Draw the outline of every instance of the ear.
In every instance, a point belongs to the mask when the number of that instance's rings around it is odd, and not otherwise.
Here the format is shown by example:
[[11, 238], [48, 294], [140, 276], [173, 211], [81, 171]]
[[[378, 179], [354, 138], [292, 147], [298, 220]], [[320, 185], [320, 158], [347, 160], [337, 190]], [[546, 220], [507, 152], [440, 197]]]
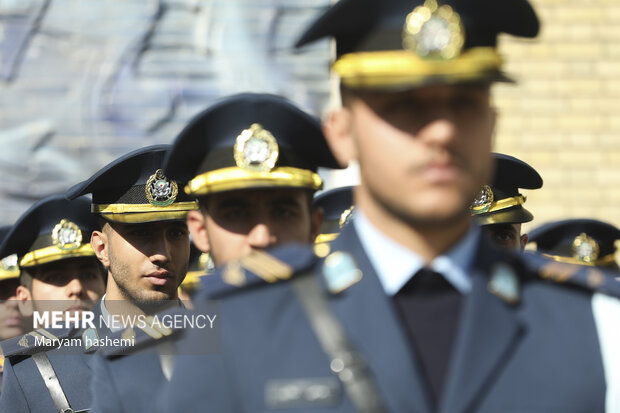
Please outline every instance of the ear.
[[525, 250], [524, 249], [529, 239], [529, 235], [527, 234], [523, 234], [522, 236], [521, 234], [520, 240], [521, 246], [521, 250]]
[[311, 217], [311, 237], [310, 241], [312, 244], [318, 235], [319, 235], [321, 226], [324, 218], [324, 211], [322, 207], [316, 207], [312, 209], [311, 214], [310, 219]]
[[109, 255], [109, 245], [108, 234], [104, 231], [96, 231], [98, 230], [92, 232], [90, 242], [95, 254], [99, 260], [105, 267], [109, 267], [110, 262]]
[[353, 137], [353, 121], [350, 109], [342, 107], [329, 113], [325, 119], [323, 125], [323, 131], [329, 146], [335, 158], [342, 167], [347, 167], [351, 161], [357, 159], [357, 153]]
[[16, 293], [16, 297], [18, 301], [18, 307], [21, 314], [26, 317], [29, 317], [33, 315], [32, 295], [30, 290], [24, 286], [21, 285], [17, 287]]
[[188, 212], [186, 220], [188, 229], [191, 235], [192, 241], [196, 248], [198, 248], [201, 252], [206, 253], [210, 252], [210, 246], [207, 234], [206, 227], [206, 220], [201, 210], [192, 210]]

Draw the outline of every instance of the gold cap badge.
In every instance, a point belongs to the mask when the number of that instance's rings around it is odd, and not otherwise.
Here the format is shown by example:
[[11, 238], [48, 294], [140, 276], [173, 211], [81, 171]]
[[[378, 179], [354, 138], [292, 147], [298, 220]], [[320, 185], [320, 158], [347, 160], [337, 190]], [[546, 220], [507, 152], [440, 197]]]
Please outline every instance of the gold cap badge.
[[407, 17], [403, 32], [403, 44], [404, 48], [412, 51], [422, 58], [437, 59], [451, 59], [457, 57], [460, 53], [464, 44], [465, 37], [464, 30], [460, 17], [449, 5], [438, 6], [437, 0], [426, 0], [423, 6], [416, 7]]
[[174, 180], [170, 180], [164, 175], [162, 170], [158, 169], [154, 174], [150, 176], [145, 186], [145, 191], [147, 199], [153, 206], [167, 206], [171, 204], [175, 201], [178, 194], [178, 185]]
[[591, 237], [584, 233], [582, 233], [575, 238], [572, 244], [572, 248], [573, 258], [586, 263], [591, 263], [597, 260], [600, 251], [598, 243]]
[[478, 195], [474, 200], [470, 207], [471, 213], [475, 215], [484, 213], [488, 211], [491, 207], [494, 200], [493, 190], [486, 184]]
[[270, 172], [274, 167], [279, 155], [279, 148], [276, 139], [269, 131], [265, 129], [259, 124], [255, 123], [248, 129], [243, 130], [237, 137], [234, 147], [234, 158], [237, 166], [242, 168], [260, 172]]
[[80, 247], [82, 242], [82, 233], [78, 225], [66, 219], [62, 219], [54, 228], [52, 232], [52, 241], [55, 246], [62, 250], [67, 250], [67, 251], [76, 249]]

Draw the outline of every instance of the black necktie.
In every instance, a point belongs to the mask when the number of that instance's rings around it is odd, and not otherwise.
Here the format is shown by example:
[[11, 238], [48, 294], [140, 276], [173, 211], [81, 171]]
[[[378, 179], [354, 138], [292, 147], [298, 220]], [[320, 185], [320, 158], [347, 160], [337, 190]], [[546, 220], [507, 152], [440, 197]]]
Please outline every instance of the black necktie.
[[436, 406], [440, 400], [445, 376], [447, 372], [453, 345], [457, 332], [462, 296], [442, 275], [427, 268], [421, 268], [394, 297], [395, 302], [404, 322], [415, 351], [429, 385]]

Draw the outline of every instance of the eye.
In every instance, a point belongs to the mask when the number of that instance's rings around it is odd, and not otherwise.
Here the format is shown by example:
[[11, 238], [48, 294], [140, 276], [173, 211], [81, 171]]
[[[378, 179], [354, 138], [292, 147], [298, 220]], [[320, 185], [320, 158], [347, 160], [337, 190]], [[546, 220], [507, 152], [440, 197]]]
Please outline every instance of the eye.
[[180, 239], [188, 237], [188, 230], [185, 228], [171, 228], [168, 233], [171, 238], [176, 239]]
[[237, 220], [241, 219], [246, 218], [250, 215], [249, 212], [247, 208], [237, 207], [226, 208], [222, 213], [222, 216], [227, 219], [232, 220]]
[[512, 233], [508, 232], [500, 232], [495, 234], [495, 238], [499, 241], [507, 242], [508, 241], [514, 240], [514, 237]]
[[79, 276], [80, 280], [85, 281], [89, 281], [98, 279], [100, 276], [99, 272], [92, 270], [94, 271], [90, 271], [82, 272]]
[[41, 276], [40, 279], [43, 282], [57, 286], [64, 285], [67, 283], [67, 278], [64, 273], [60, 272], [51, 272]]

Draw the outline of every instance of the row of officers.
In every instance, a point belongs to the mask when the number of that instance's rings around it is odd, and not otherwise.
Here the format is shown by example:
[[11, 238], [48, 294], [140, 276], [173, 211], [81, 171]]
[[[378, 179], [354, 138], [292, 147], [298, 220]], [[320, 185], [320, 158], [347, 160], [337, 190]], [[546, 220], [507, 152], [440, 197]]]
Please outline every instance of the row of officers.
[[[508, 81], [496, 46], [499, 33], [536, 37], [540, 22], [528, 1], [340, 0], [306, 30], [297, 47], [327, 37], [335, 38], [337, 58], [331, 69], [340, 77], [342, 105], [320, 122], [280, 96], [249, 93], [225, 97], [193, 118], [170, 145], [149, 146], [122, 156], [66, 192], [37, 202], [1, 234], [2, 296], [0, 327], [4, 365], [0, 412], [369, 412], [620, 412], [620, 334], [620, 287], [614, 244], [620, 232], [615, 226], [588, 218], [547, 223], [524, 235], [520, 225], [533, 220], [520, 190], [542, 188], [542, 178], [530, 165], [509, 155], [490, 152], [496, 116], [490, 97], [493, 82]], [[116, 315], [140, 315], [151, 321], [164, 316], [189, 318], [210, 313], [215, 330], [175, 325], [118, 325]], [[317, 168], [343, 168], [353, 161], [359, 164], [360, 185], [314, 194], [324, 186]], [[61, 311], [67, 319], [93, 314], [96, 325], [40, 327], [25, 322], [47, 311]], [[192, 264], [204, 271], [209, 261], [208, 276], [196, 277]]]

